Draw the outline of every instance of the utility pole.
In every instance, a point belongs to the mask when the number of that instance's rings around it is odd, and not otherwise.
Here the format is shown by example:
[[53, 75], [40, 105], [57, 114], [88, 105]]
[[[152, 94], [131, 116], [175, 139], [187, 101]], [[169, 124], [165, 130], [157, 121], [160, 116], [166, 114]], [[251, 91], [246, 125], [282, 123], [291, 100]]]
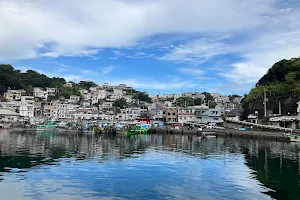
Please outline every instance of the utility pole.
[[279, 100], [279, 114], [281, 117], [281, 102]]
[[264, 117], [267, 117], [267, 110], [266, 112], [267, 108], [267, 102], [266, 93], [266, 89], [264, 89], [264, 103], [263, 101], [264, 107]]

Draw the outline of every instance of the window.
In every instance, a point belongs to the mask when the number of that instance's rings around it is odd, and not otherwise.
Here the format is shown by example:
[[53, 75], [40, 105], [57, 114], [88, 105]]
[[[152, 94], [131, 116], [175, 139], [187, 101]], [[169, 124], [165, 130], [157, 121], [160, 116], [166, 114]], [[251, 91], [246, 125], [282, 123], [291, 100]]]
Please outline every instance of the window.
[[175, 116], [175, 113], [172, 114]]
[[170, 113], [167, 114], [170, 115]]

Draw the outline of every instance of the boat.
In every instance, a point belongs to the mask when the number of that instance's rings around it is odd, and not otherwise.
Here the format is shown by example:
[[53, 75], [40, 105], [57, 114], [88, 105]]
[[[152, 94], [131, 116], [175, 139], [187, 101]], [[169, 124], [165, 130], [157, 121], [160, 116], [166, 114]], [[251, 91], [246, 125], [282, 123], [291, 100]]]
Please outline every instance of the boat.
[[126, 131], [126, 136], [129, 136], [141, 134], [148, 134], [148, 132], [151, 126], [150, 124], [144, 124], [142, 125], [138, 125], [135, 127]]
[[292, 142], [299, 142], [300, 144], [300, 136], [291, 134], [285, 134], [289, 137], [291, 143]]
[[57, 128], [57, 124], [53, 121], [48, 121], [44, 122], [44, 123], [40, 125], [36, 125], [35, 129], [38, 131], [49, 130], [56, 130]]

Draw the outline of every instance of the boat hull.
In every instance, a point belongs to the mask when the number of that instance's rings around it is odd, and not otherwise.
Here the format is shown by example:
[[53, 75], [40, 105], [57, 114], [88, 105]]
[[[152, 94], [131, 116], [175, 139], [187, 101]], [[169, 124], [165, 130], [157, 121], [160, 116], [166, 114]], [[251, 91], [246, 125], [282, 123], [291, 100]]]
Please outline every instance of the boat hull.
[[148, 134], [148, 130], [130, 130], [128, 131], [127, 131], [126, 135], [129, 136], [141, 134]]

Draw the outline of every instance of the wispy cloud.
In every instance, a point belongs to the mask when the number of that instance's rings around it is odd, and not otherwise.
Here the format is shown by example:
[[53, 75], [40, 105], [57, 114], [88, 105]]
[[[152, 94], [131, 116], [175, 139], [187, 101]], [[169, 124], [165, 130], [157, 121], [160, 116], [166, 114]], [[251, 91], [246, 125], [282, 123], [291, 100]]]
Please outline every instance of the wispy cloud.
[[182, 81], [174, 80], [170, 80], [162, 82], [152, 80], [148, 80], [128, 79], [124, 79], [126, 80], [121, 80], [113, 82], [112, 83], [112, 84], [116, 84], [123, 83], [132, 87], [139, 89], [154, 89], [169, 90], [182, 89], [193, 88], [199, 85], [191, 80], [180, 80]]
[[114, 50], [112, 50], [112, 51], [116, 57], [120, 57], [126, 55], [120, 51]]
[[101, 70], [104, 75], [108, 74], [112, 71], [116, 69], [116, 67], [114, 66], [108, 66], [101, 69]]
[[192, 76], [201, 76], [205, 74], [205, 71], [201, 69], [195, 68], [179, 68], [179, 70], [178, 68], [179, 72], [185, 75]]
[[223, 37], [220, 37], [216, 38], [203, 38], [190, 41], [187, 42], [183, 44], [178, 45], [172, 48], [169, 52], [162, 56], [157, 59], [164, 60], [189, 63], [195, 64], [199, 64], [203, 63], [216, 56], [227, 54], [237, 51], [237, 47], [225, 43]]
[[155, 56], [153, 55], [155, 54], [150, 54], [143, 52], [136, 52], [136, 53], [132, 55], [129, 55], [126, 57], [131, 58], [147, 58]]

